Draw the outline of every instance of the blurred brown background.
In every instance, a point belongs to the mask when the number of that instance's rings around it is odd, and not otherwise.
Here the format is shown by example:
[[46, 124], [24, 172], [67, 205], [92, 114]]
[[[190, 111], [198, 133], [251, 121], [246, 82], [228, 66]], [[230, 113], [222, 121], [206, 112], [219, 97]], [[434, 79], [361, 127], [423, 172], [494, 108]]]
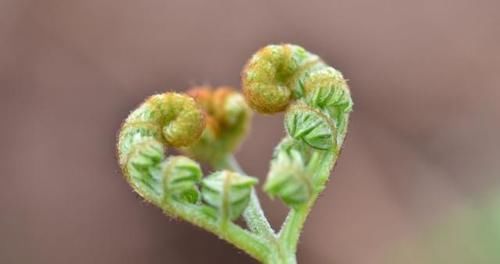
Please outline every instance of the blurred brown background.
[[[250, 258], [215, 237], [188, 224], [170, 220], [155, 208], [140, 201], [122, 179], [114, 155], [115, 135], [122, 120], [134, 106], [153, 93], [169, 90], [182, 90], [193, 84], [238, 85], [240, 69], [254, 51], [265, 44], [287, 42], [299, 44], [320, 55], [349, 79], [356, 106], [346, 144], [333, 178], [307, 222], [299, 250], [299, 263], [324, 263], [361, 264], [386, 263], [404, 247], [401, 263], [449, 263], [445, 261], [432, 262], [429, 251], [456, 257], [472, 246], [458, 229], [449, 241], [464, 241], [463, 246], [430, 248], [412, 243], [465, 207], [473, 209], [500, 191], [500, 122], [500, 79], [500, 2], [470, 0], [380, 1], [216, 1], [18, 0], [0, 0], [0, 105], [1, 109], [0, 166], [0, 263], [255, 263]], [[273, 147], [284, 134], [280, 116], [256, 116], [251, 134], [237, 155], [245, 170], [264, 179]], [[261, 195], [274, 226], [281, 224], [286, 209], [278, 202], [272, 202]], [[485, 255], [471, 253], [470, 258], [452, 263], [489, 263], [477, 261]]]

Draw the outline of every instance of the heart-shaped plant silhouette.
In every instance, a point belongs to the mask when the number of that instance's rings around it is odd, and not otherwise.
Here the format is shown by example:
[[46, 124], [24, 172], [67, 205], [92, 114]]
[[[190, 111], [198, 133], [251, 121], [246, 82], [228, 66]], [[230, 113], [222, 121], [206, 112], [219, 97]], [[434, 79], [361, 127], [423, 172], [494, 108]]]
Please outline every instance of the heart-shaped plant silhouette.
[[[169, 92], [152, 96], [130, 113], [120, 129], [117, 146], [119, 162], [126, 180], [140, 196], [160, 208], [169, 216], [182, 219], [217, 235], [263, 263], [282, 264], [296, 263], [296, 253], [298, 240], [305, 221], [318, 196], [324, 188], [336, 161], [347, 131], [349, 116], [353, 105], [347, 84], [341, 73], [323, 62], [319, 57], [296, 45], [284, 44], [266, 46], [253, 55], [242, 72], [242, 85], [244, 96], [229, 87], [212, 88], [207, 86], [196, 87], [184, 94]], [[251, 109], [267, 114], [285, 111], [285, 129], [287, 133], [275, 150], [263, 190], [272, 198], [277, 197], [289, 207], [290, 211], [279, 232], [273, 230], [263, 212], [254, 188], [258, 179], [246, 175], [239, 167], [232, 154], [247, 133], [252, 113]], [[196, 160], [212, 165], [217, 171], [205, 177]], [[177, 147], [188, 156], [166, 156], [166, 147]], [[233, 222], [242, 215], [248, 228], [241, 227]]]

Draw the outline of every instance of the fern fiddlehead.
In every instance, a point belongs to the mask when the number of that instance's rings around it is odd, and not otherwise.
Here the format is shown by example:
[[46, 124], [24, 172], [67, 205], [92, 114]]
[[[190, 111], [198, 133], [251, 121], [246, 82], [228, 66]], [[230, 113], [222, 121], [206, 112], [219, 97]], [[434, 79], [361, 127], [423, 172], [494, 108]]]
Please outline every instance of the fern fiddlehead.
[[214, 88], [207, 86], [203, 86], [190, 89], [187, 94], [193, 97], [205, 112], [207, 121], [207, 126], [199, 141], [192, 145], [183, 149], [185, 153], [201, 161], [209, 163], [218, 167], [221, 164], [225, 162], [225, 158], [236, 150], [242, 140], [246, 135], [249, 129], [252, 113], [243, 96], [230, 87], [225, 86]]
[[164, 181], [160, 178], [161, 164], [165, 158], [164, 152], [167, 146], [177, 147], [191, 144], [199, 138], [205, 126], [204, 117], [202, 111], [191, 98], [175, 93], [166, 93], [152, 96], [131, 113], [122, 126], [118, 139], [118, 150], [119, 162], [125, 176], [136, 192], [151, 202], [157, 202], [163, 195], [163, 189], [159, 183]]
[[[244, 68], [241, 76], [244, 96], [229, 87], [216, 87], [202, 86], [191, 89], [186, 94], [166, 93], [152, 96], [131, 113], [123, 124], [118, 137], [118, 159], [126, 180], [140, 196], [159, 207], [168, 215], [182, 219], [209, 231], [228, 241], [263, 263], [282, 264], [296, 264], [295, 252], [300, 233], [309, 212], [326, 183], [338, 156], [347, 131], [348, 120], [352, 105], [349, 88], [341, 73], [325, 63], [317, 56], [296, 45], [284, 44], [264, 47], [252, 56]], [[265, 192], [272, 198], [279, 198], [291, 209], [279, 233], [274, 231], [264, 215], [254, 188], [258, 180], [245, 174], [239, 167], [232, 156], [249, 129], [252, 114], [251, 109], [267, 114], [285, 111], [284, 124], [286, 135], [275, 149], [268, 175], [263, 187]], [[195, 160], [206, 162], [218, 170], [204, 178], [199, 164]], [[188, 156], [166, 156], [166, 150], [171, 147], [178, 148]], [[242, 228], [233, 222], [242, 215], [249, 229]]]
[[[153, 96], [149, 98], [135, 110], [131, 112], [123, 124], [118, 137], [118, 159], [126, 180], [140, 196], [159, 207], [168, 215], [185, 220], [216, 234], [244, 250], [257, 259], [265, 259], [268, 251], [258, 238], [230, 221], [236, 219], [246, 205], [240, 201], [249, 199], [255, 179], [247, 176], [231, 173], [231, 179], [237, 179], [228, 182], [221, 191], [239, 189], [237, 204], [228, 203], [224, 210], [214, 213], [211, 208], [214, 204], [211, 199], [202, 199], [200, 193], [201, 186], [209, 186], [212, 179], [223, 172], [215, 172], [213, 176], [209, 176], [203, 179], [201, 169], [197, 162], [182, 156], [173, 156], [166, 159], [165, 152], [168, 147], [187, 147], [198, 142], [205, 129], [205, 114], [199, 104], [190, 96], [174, 93], [166, 93]], [[230, 195], [220, 198], [221, 203], [231, 198], [235, 195]], [[241, 178], [245, 178], [247, 184], [242, 184]]]
[[323, 62], [318, 56], [309, 52], [297, 45], [286, 44], [282, 45], [270, 45], [263, 48], [253, 55], [245, 67], [242, 74], [242, 84], [245, 95], [251, 107], [258, 112], [270, 114], [286, 110], [290, 102], [303, 101], [307, 106], [318, 109], [327, 114], [339, 130], [338, 136], [341, 144], [347, 125], [347, 115], [352, 109], [352, 101], [346, 81], [341, 73]]
[[244, 93], [251, 107], [259, 112], [270, 114], [285, 111], [285, 128], [288, 134], [277, 147], [271, 164], [264, 190], [272, 197], [277, 197], [290, 206], [291, 210], [279, 234], [280, 240], [284, 243], [287, 250], [295, 252], [300, 232], [307, 216], [319, 193], [323, 190], [331, 170], [335, 162], [346, 134], [349, 114], [352, 109], [352, 102], [347, 84], [341, 73], [325, 63], [317, 56], [296, 45], [285, 44], [266, 46], [253, 55], [243, 70], [242, 81]]

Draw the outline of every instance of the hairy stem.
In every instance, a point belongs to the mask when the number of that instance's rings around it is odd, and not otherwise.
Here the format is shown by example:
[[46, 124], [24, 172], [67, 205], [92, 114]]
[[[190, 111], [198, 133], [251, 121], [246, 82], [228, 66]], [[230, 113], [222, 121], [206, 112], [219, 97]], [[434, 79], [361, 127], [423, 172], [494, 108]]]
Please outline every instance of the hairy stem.
[[308, 167], [308, 171], [314, 173], [313, 179], [315, 180], [316, 186], [320, 186], [311, 197], [309, 201], [303, 205], [291, 209], [285, 220], [279, 233], [279, 239], [281, 243], [283, 243], [287, 251], [296, 252], [299, 239], [306, 220], [321, 191], [325, 186], [327, 180], [331, 169], [334, 165], [336, 161], [334, 152], [324, 151], [320, 153], [315, 153]]
[[[243, 214], [244, 219], [250, 230], [267, 238], [272, 239], [276, 238], [275, 233], [267, 219], [261, 207], [259, 199], [255, 190], [252, 190], [251, 196], [249, 204], [245, 210]], [[226, 158], [224, 163], [223, 168], [231, 170], [245, 175], [246, 174], [241, 168], [235, 158], [231, 155]], [[216, 169], [221, 169], [220, 167]]]
[[[262, 209], [256, 192], [253, 190], [249, 204], [242, 215], [245, 221], [250, 230], [261, 237], [265, 240], [271, 252], [267, 259], [262, 263], [277, 264], [296, 264], [295, 251], [289, 251], [284, 245], [287, 243], [282, 243], [271, 226]], [[221, 169], [227, 169], [235, 171], [242, 174], [245, 174], [232, 154], [231, 156], [227, 156], [223, 163], [214, 164], [214, 167]]]
[[246, 252], [251, 256], [259, 261], [264, 262], [270, 258], [271, 252], [265, 241], [258, 236], [246, 230], [231, 222], [227, 223], [223, 231], [218, 221], [204, 213], [200, 208], [194, 205], [187, 205], [171, 200], [167, 202], [163, 202], [161, 207], [167, 215], [178, 217], [187, 221], [216, 235], [234, 245], [238, 248]]

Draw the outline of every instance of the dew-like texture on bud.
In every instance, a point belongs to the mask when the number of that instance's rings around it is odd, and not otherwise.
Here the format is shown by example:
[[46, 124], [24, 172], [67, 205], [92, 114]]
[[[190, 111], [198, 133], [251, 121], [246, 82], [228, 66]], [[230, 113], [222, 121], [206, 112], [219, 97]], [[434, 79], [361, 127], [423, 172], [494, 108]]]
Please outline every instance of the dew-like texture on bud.
[[312, 177], [306, 169], [306, 159], [304, 149], [298, 142], [295, 144], [290, 144], [286, 141], [278, 146], [274, 154], [274, 155], [264, 188], [264, 190], [272, 198], [277, 197], [283, 201], [287, 205], [292, 207], [300, 205], [308, 201], [313, 192], [313, 188]]
[[161, 167], [161, 172], [163, 180], [164, 191], [163, 194], [169, 197], [191, 203], [196, 203], [199, 201], [200, 195], [197, 185], [200, 181], [202, 177], [202, 172], [199, 164], [196, 162], [186, 157], [180, 156], [173, 156], [164, 161]]
[[213, 89], [207, 86], [196, 87], [188, 91], [188, 94], [192, 96], [205, 112], [207, 123], [206, 128], [199, 141], [192, 145], [183, 149], [186, 153], [198, 160], [204, 161], [212, 164], [216, 164], [222, 160], [229, 154], [235, 151], [248, 131], [250, 124], [252, 113], [243, 96], [230, 87], [224, 86]]
[[143, 103], [129, 115], [123, 124], [119, 134], [117, 147], [120, 166], [129, 182], [140, 195], [151, 201], [159, 199], [163, 191], [161, 184], [162, 180], [159, 172], [160, 164], [164, 159], [164, 153], [167, 146], [177, 147], [190, 145], [197, 141], [201, 135], [205, 126], [204, 115], [200, 107], [190, 96], [173, 93], [165, 93], [152, 96]]
[[223, 222], [230, 220], [234, 220], [238, 218], [248, 205], [250, 199], [250, 195], [253, 187], [257, 182], [256, 178], [251, 177], [228, 171], [218, 171], [204, 178], [202, 182], [202, 195], [203, 201], [211, 207], [216, 209], [220, 219]]
[[336, 150], [336, 131], [334, 123], [330, 118], [320, 111], [303, 104], [294, 104], [287, 112], [285, 119], [285, 126], [288, 134], [294, 139], [302, 141], [314, 149], [323, 150]]

